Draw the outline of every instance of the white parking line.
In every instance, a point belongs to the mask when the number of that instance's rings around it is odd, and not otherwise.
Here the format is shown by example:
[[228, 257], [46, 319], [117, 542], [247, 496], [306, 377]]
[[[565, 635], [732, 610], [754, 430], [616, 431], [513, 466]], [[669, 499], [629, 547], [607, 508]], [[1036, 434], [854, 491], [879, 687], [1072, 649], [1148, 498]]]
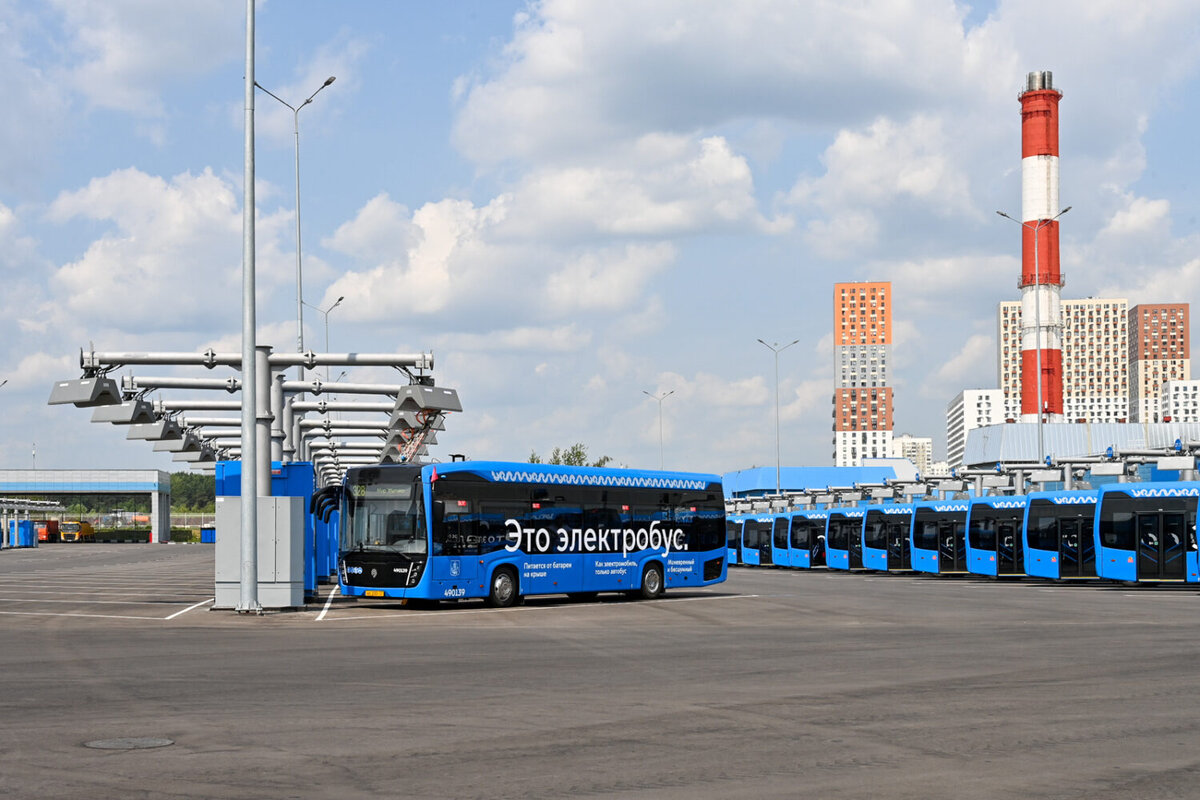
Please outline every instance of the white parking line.
[[[520, 606], [505, 608], [492, 608], [456, 610], [408, 611], [395, 613], [330, 617], [329, 621], [351, 622], [395, 618], [411, 618], [435, 616], [444, 617], [460, 615], [473, 615], [509, 612], [525, 612], [577, 610], [622, 606], [627, 608], [638, 607], [640, 603], [567, 603], [544, 606]], [[760, 598], [758, 594], [748, 595], [727, 595], [703, 597], [666, 598], [650, 601], [645, 607], [652, 607], [659, 604]]]
[[315, 621], [319, 622], [324, 619], [328, 611], [336, 593], [338, 593], [340, 589], [340, 585], [335, 585], [329, 594], [320, 614], [316, 617]]
[[170, 615], [165, 618], [166, 621], [172, 620], [188, 612], [196, 609], [207, 604], [215, 602], [215, 598], [210, 598], [195, 604], [175, 613]]

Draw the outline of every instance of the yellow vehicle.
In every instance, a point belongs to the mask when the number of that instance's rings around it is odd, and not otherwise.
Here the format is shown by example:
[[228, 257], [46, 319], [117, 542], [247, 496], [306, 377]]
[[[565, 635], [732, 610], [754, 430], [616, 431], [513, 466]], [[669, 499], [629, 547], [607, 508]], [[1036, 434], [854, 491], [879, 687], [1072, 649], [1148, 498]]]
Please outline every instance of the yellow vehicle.
[[62, 542], [86, 541], [92, 543], [95, 539], [95, 534], [93, 526], [90, 523], [82, 521], [62, 521], [59, 527], [60, 538]]

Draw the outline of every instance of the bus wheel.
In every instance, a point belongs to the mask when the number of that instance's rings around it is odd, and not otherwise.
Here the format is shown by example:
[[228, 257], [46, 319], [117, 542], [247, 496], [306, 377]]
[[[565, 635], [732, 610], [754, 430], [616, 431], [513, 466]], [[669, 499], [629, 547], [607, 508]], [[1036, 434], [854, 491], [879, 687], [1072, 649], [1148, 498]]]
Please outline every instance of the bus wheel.
[[488, 605], [499, 608], [507, 608], [515, 604], [518, 594], [516, 574], [510, 568], [502, 567], [493, 574], [490, 591], [487, 600]]
[[664, 592], [662, 567], [657, 564], [649, 564], [643, 572], [640, 595], [644, 599], [654, 599], [660, 596]]

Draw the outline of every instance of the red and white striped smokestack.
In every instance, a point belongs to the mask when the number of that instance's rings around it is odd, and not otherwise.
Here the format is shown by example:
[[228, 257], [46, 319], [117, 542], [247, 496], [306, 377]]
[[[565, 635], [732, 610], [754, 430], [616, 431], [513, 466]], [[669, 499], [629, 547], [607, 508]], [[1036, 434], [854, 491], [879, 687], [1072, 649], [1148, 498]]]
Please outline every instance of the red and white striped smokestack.
[[1059, 158], [1058, 107], [1062, 94], [1053, 88], [1051, 71], [1028, 73], [1026, 91], [1020, 94], [1022, 125], [1022, 266], [1021, 409], [1023, 421], [1036, 421], [1038, 417], [1038, 379], [1041, 383], [1042, 411], [1047, 421], [1060, 421], [1063, 410], [1063, 381], [1060, 292], [1062, 284], [1059, 261]]

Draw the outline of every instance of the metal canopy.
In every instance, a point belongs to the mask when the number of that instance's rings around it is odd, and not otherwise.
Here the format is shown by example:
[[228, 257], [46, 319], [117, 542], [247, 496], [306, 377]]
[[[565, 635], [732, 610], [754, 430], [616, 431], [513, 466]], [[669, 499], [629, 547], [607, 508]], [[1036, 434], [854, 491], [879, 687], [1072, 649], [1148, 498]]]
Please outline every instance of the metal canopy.
[[113, 379], [102, 376], [74, 380], [60, 381], [55, 383], [48, 401], [48, 405], [71, 404], [81, 408], [120, 404], [122, 399], [118, 385]]
[[109, 405], [97, 407], [92, 416], [91, 422], [107, 422], [118, 425], [145, 424], [154, 422], [156, 418], [153, 407], [150, 403], [140, 398], [136, 398], [116, 405]]
[[418, 385], [410, 385], [404, 387], [402, 392], [397, 395], [396, 410], [408, 410], [412, 411], [431, 410], [446, 412], [461, 412], [462, 408], [456, 390], [443, 387], [433, 387]]
[[158, 440], [182, 438], [183, 432], [181, 427], [172, 419], [161, 419], [152, 423], [131, 425], [126, 439]]

